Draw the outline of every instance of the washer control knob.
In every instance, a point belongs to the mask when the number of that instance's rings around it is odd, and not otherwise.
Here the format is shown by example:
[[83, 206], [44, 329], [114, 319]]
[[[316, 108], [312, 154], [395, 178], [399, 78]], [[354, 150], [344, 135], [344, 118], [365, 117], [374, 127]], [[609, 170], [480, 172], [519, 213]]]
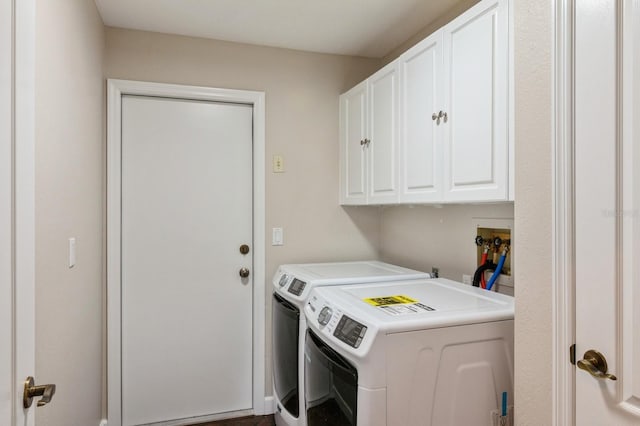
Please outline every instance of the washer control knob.
[[318, 321], [320, 325], [324, 326], [328, 324], [331, 318], [333, 313], [331, 308], [327, 306], [324, 306], [318, 315]]
[[282, 287], [287, 283], [288, 278], [287, 274], [283, 274], [280, 279], [279, 282], [279, 286]]

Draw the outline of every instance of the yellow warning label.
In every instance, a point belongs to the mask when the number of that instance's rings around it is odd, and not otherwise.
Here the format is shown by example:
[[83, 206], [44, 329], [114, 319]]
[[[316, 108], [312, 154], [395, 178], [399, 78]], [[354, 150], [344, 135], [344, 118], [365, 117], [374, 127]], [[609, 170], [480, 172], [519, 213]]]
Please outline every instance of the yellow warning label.
[[371, 298], [367, 298], [363, 299], [363, 301], [373, 306], [385, 306], [389, 305], [406, 304], [415, 303], [418, 301], [404, 295], [395, 295], [393, 296], [388, 296]]

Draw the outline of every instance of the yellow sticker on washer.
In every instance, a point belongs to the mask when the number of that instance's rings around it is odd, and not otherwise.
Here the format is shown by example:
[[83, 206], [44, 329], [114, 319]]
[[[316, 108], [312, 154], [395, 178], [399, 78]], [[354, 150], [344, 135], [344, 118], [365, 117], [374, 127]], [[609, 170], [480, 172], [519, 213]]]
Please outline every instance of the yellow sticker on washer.
[[363, 299], [363, 301], [373, 306], [383, 306], [403, 304], [408, 304], [415, 303], [418, 301], [404, 295], [395, 295], [393, 296], [388, 296], [371, 298], [367, 298]]

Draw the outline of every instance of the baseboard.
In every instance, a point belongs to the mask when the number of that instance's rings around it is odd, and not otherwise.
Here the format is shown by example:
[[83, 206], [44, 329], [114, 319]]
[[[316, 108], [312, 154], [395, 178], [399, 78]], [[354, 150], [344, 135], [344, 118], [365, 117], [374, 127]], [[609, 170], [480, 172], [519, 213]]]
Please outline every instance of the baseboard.
[[[275, 411], [275, 398], [272, 396], [267, 396], [266, 398], [265, 396], [264, 408], [264, 412], [262, 413], [254, 413], [257, 415], [270, 415], [274, 413]], [[108, 426], [108, 422], [107, 419], [102, 419], [99, 425], [100, 426]]]
[[267, 396], [266, 398], [265, 396], [264, 412], [265, 410], [264, 415], [269, 415], [274, 413], [275, 411], [275, 398], [272, 396]]

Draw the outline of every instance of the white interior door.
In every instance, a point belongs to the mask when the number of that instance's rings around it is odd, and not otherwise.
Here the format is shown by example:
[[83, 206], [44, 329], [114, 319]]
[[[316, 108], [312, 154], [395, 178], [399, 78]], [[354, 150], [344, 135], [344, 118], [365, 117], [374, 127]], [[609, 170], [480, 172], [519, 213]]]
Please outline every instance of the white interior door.
[[0, 424], [11, 424], [12, 418], [11, 410], [13, 388], [12, 381], [12, 352], [13, 348], [12, 335], [13, 331], [12, 298], [12, 191], [13, 184], [11, 171], [12, 167], [12, 74], [13, 64], [11, 52], [13, 48], [12, 21], [12, 2], [8, 0], [0, 0], [0, 162], [0, 312]]
[[252, 251], [243, 255], [239, 249], [242, 244], [252, 245], [252, 107], [246, 105], [124, 95], [122, 102], [122, 200], [121, 230], [122, 417], [125, 426], [252, 409], [252, 274], [245, 278], [239, 276], [240, 268], [252, 269]]
[[[640, 132], [640, 56], [639, 52], [640, 30], [640, 4], [636, 1], [595, 0], [587, 2], [576, 2], [575, 33], [575, 167], [576, 355], [580, 369], [575, 372], [576, 425], [640, 425], [640, 260]], [[589, 350], [599, 351], [606, 360], [609, 374], [616, 375], [616, 381], [602, 373], [596, 354], [584, 354]], [[584, 370], [591, 368], [595, 376]]]

